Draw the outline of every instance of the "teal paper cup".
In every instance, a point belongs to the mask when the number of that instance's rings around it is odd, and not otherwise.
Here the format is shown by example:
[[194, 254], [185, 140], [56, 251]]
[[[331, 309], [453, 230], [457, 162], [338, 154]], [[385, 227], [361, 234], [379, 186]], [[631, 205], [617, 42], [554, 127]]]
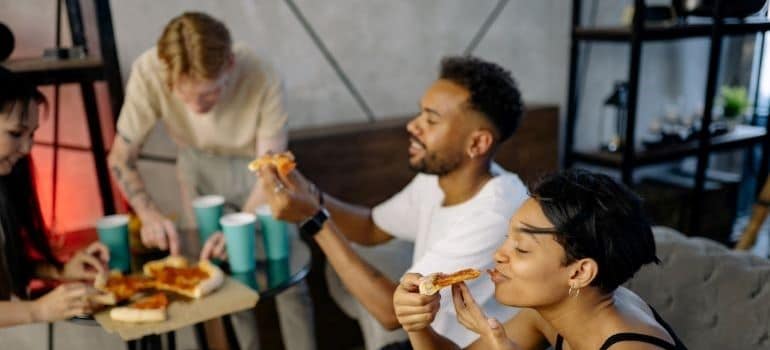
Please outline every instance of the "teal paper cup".
[[97, 222], [96, 227], [100, 241], [108, 248], [110, 255], [109, 268], [119, 270], [123, 272], [129, 272], [131, 260], [128, 230], [129, 215], [111, 215], [104, 217]]
[[290, 266], [288, 258], [277, 260], [268, 260], [267, 265], [267, 270], [268, 284], [270, 288], [273, 288], [281, 285], [289, 281], [290, 277]]
[[263, 236], [265, 255], [268, 260], [279, 260], [289, 258], [290, 243], [288, 233], [288, 224], [283, 221], [275, 219], [272, 215], [268, 206], [262, 206], [257, 211], [257, 215], [259, 219], [261, 231]]
[[220, 218], [222, 217], [224, 204], [225, 200], [223, 196], [215, 195], [205, 195], [197, 198], [193, 200], [192, 204], [195, 214], [195, 218], [199, 234], [201, 247], [213, 233], [217, 231], [221, 231]]
[[219, 220], [226, 240], [226, 249], [230, 266], [231, 272], [245, 272], [255, 270], [256, 265], [255, 250], [255, 228], [256, 218], [253, 214], [245, 213], [232, 213], [224, 216]]
[[259, 291], [259, 287], [257, 282], [256, 275], [255, 271], [251, 270], [251, 271], [233, 273], [232, 272], [230, 276], [255, 291]]

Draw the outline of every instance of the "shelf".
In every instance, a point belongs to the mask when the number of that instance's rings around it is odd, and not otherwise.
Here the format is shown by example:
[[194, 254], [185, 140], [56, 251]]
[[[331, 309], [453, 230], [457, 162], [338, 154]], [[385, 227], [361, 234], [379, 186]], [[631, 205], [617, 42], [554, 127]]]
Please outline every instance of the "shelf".
[[[709, 22], [699, 23], [677, 25], [654, 25], [646, 26], [641, 33], [641, 41], [652, 41], [671, 40], [701, 37], [707, 37], [711, 35], [713, 24]], [[632, 34], [631, 28], [627, 26], [618, 26], [614, 27], [578, 27], [574, 29], [573, 35], [576, 40], [594, 41], [625, 42], [630, 42]], [[742, 35], [770, 31], [770, 21], [759, 18], [758, 19], [738, 20], [725, 20], [722, 31], [725, 35]]]
[[[707, 151], [721, 151], [748, 146], [762, 141], [766, 133], [765, 128], [756, 126], [742, 125], [738, 125], [734, 130], [726, 134], [711, 138], [711, 143]], [[635, 157], [634, 166], [642, 166], [655, 164], [677, 160], [698, 154], [698, 141], [694, 140], [686, 143], [650, 150], [645, 150], [637, 152]], [[595, 151], [576, 151], [573, 153], [575, 160], [592, 164], [613, 167], [620, 167], [622, 163], [622, 153], [617, 152]]]
[[87, 57], [80, 59], [63, 59], [37, 58], [19, 59], [0, 62], [0, 65], [20, 75], [24, 79], [31, 81], [38, 85], [44, 85], [56, 83], [69, 83], [100, 80], [104, 78], [104, 67], [100, 59]]

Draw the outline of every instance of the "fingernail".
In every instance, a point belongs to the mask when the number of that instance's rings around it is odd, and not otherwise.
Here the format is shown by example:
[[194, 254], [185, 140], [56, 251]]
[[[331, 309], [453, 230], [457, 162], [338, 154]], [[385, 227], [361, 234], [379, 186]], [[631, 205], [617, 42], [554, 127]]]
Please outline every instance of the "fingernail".
[[499, 324], [495, 319], [491, 318], [487, 319], [488, 323], [490, 327], [490, 328], [495, 329], [499, 328]]

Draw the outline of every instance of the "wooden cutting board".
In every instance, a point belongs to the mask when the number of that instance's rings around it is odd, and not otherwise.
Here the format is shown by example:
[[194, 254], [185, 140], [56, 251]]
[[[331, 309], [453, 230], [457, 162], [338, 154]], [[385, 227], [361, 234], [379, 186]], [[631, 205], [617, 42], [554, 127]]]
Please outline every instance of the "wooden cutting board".
[[201, 322], [255, 307], [259, 299], [259, 294], [250, 288], [227, 276], [221, 288], [209, 295], [197, 300], [184, 301], [178, 300], [172, 300], [167, 310], [168, 316], [166, 321], [147, 323], [129, 323], [112, 320], [109, 316], [109, 309], [97, 313], [94, 317], [101, 327], [109, 333], [116, 333], [125, 341], [138, 339], [144, 336], [156, 334], [162, 334], [180, 329]]

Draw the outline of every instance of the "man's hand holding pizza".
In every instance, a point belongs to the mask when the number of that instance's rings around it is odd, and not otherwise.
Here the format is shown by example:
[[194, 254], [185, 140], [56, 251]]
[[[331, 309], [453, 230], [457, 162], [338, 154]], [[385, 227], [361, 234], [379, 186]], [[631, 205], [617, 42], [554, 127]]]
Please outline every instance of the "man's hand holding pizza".
[[273, 164], [267, 164], [259, 168], [260, 180], [263, 191], [268, 197], [268, 203], [272, 211], [272, 215], [278, 219], [291, 222], [301, 222], [311, 217], [319, 211], [321, 207], [321, 193], [316, 186], [306, 179], [296, 170], [291, 171], [287, 174], [281, 174]]

